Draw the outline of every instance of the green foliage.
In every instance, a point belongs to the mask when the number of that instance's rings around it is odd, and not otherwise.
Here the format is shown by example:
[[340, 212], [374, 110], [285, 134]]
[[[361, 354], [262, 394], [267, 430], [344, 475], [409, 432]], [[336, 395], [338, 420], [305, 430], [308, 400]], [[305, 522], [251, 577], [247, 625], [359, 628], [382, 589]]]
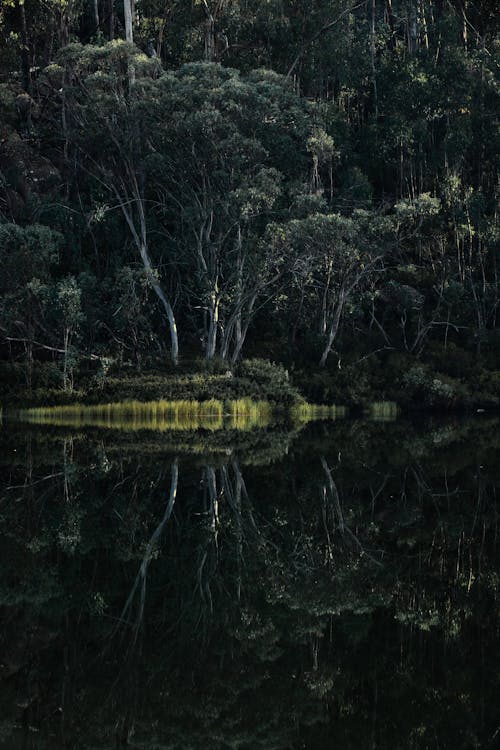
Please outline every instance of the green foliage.
[[288, 371], [282, 365], [259, 359], [248, 359], [242, 361], [238, 366], [236, 372], [237, 375], [266, 385], [270, 385], [277, 388], [281, 387], [288, 388], [290, 380]]
[[467, 389], [459, 382], [444, 376], [430, 372], [425, 367], [415, 365], [403, 376], [402, 381], [407, 402], [422, 403], [426, 406], [449, 409], [456, 405], [467, 406], [469, 395]]
[[[36, 385], [35, 368], [58, 365], [63, 389], [87, 382], [86, 361], [94, 362], [94, 385], [101, 389], [115, 367], [145, 371], [156, 358], [166, 357], [173, 330], [179, 338], [181, 360], [206, 359], [206, 373], [223, 374], [251, 355], [309, 369], [317, 398], [346, 402], [392, 398], [405, 388], [404, 372], [421, 366], [433, 373], [424, 384], [411, 381], [408, 388], [420, 404], [439, 408], [497, 402], [494, 374], [500, 352], [498, 286], [496, 25], [487, 6], [469, 7], [464, 21], [451, 6], [433, 3], [415, 13], [412, 3], [395, 0], [389, 10], [377, 2], [368, 9], [331, 1], [319, 3], [238, 2], [161, 5], [157, 0], [147, 0], [135, 8], [132, 44], [124, 41], [123, 8], [110, 4], [30, 0], [25, 3], [5, 2], [0, 10], [0, 29], [4, 43], [0, 55], [0, 259], [2, 266], [0, 317], [0, 359], [13, 364], [24, 363], [23, 376], [28, 391]], [[373, 357], [373, 368], [322, 381], [315, 364], [345, 366]], [[390, 360], [382, 352], [395, 352], [407, 362], [392, 373], [392, 385], [381, 369]], [[242, 396], [253, 394], [255, 375], [249, 374]]]

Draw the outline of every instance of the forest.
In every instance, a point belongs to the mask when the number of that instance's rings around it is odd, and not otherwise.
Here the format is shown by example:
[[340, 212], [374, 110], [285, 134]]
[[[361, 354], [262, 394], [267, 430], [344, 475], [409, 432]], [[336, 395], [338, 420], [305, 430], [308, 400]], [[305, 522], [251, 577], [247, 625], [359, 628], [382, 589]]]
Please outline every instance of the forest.
[[275, 392], [295, 387], [316, 403], [358, 403], [378, 397], [429, 408], [496, 408], [500, 403], [498, 192], [498, 16], [494, 0], [135, 0], [2, 0], [0, 7], [0, 376], [4, 398], [43, 401], [114, 387], [135, 376], [134, 389], [165, 374], [196, 372], [270, 383]]
[[328, 748], [395, 750], [490, 750], [498, 745], [500, 470], [500, 264], [498, 214], [499, 13], [491, 0], [0, 0], [0, 691], [0, 750], [324, 750]]

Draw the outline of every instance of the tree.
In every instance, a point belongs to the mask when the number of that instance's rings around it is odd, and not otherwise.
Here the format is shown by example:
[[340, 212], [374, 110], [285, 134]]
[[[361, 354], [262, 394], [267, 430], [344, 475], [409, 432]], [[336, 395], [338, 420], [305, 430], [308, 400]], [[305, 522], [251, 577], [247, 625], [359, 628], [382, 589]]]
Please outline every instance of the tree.
[[[103, 48], [75, 45], [66, 48], [60, 57], [63, 84], [68, 89], [65, 101], [67, 135], [81, 163], [80, 167], [116, 202], [116, 206], [122, 213], [134, 244], [143, 264], [148, 280], [161, 303], [166, 315], [170, 333], [172, 362], [177, 365], [179, 349], [177, 327], [173, 308], [151, 259], [148, 226], [149, 205], [146, 199], [145, 153], [148, 149], [148, 132], [154, 124], [149, 117], [148, 105], [149, 97], [154, 98], [156, 64], [125, 43], [115, 42]], [[57, 79], [61, 74], [53, 68], [51, 75]], [[134, 69], [134, 82], [129, 75], [130, 69]]]
[[54, 329], [59, 328], [62, 336], [63, 370], [63, 390], [73, 390], [73, 370], [77, 361], [76, 352], [74, 344], [78, 337], [83, 317], [81, 306], [81, 291], [74, 277], [70, 276], [61, 280], [57, 285], [54, 291], [54, 301], [53, 299], [55, 318], [53, 325]]
[[31, 387], [35, 349], [60, 352], [60, 346], [54, 346], [51, 333], [46, 324], [43, 291], [50, 283], [52, 269], [57, 263], [63, 239], [61, 235], [45, 226], [35, 225], [23, 228], [14, 224], [0, 224], [0, 263], [2, 270], [0, 277], [0, 334], [14, 351], [24, 350], [25, 356], [27, 385]]
[[272, 293], [273, 285], [284, 271], [281, 262], [261, 239], [270, 216], [278, 210], [292, 181], [299, 175], [305, 179], [307, 161], [306, 142], [312, 126], [310, 108], [299, 100], [284, 80], [266, 72], [256, 72], [244, 79], [235, 71], [215, 65], [192, 64], [158, 79], [155, 126], [150, 135], [151, 150], [147, 160], [148, 173], [162, 210], [157, 220], [176, 253], [179, 265], [190, 269], [184, 284], [183, 294], [192, 308], [202, 311], [201, 329], [205, 356], [211, 359], [219, 349], [220, 356], [234, 361], [240, 356], [250, 324], [263, 297]]
[[293, 268], [301, 286], [310, 291], [315, 301], [314, 311], [320, 322], [320, 333], [325, 343], [319, 364], [324, 367], [339, 331], [346, 303], [375, 274], [381, 271], [384, 251], [380, 236], [377, 243], [377, 232], [388, 228], [380, 218], [363, 211], [356, 211], [352, 217], [345, 217], [338, 214], [316, 214], [304, 219], [295, 219], [282, 226], [274, 226], [271, 235], [271, 242], [280, 249], [288, 248], [296, 258]]

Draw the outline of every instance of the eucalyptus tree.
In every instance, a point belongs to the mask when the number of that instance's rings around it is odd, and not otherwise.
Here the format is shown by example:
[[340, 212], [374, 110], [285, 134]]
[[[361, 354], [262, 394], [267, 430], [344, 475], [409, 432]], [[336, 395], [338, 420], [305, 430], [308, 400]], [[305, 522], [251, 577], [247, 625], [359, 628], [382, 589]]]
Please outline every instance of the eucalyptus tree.
[[313, 122], [312, 108], [295, 95], [290, 85], [274, 74], [259, 70], [244, 78], [236, 71], [216, 65], [192, 64], [161, 77], [158, 82], [157, 121], [162, 120], [162, 126], [153, 128], [149, 133], [150, 152], [146, 160], [152, 188], [163, 208], [159, 220], [163, 231], [176, 249], [186, 296], [202, 339], [206, 357], [211, 358], [217, 353], [234, 361], [239, 357], [251, 322], [260, 303], [272, 293], [284, 270], [283, 257], [276, 254], [273, 247], [262, 240], [269, 219], [283, 212], [291, 186], [298, 180], [306, 182], [309, 168], [307, 141]]
[[141, 259], [149, 282], [162, 304], [169, 324], [173, 362], [178, 358], [177, 322], [160, 267], [169, 263], [177, 282], [177, 296], [200, 331], [207, 359], [218, 352], [225, 358], [238, 359], [260, 299], [271, 293], [274, 282], [282, 276], [283, 266], [261, 240], [268, 219], [285, 208], [288, 191], [298, 181], [307, 183], [309, 169], [308, 142], [317, 118], [311, 105], [296, 96], [290, 84], [275, 74], [260, 71], [243, 78], [238, 72], [215, 64], [189, 64], [174, 72], [160, 74], [158, 61], [139, 54], [127, 43], [117, 42], [100, 47], [72, 45], [60, 52], [58, 66], [51, 66], [45, 74], [53, 86], [63, 84], [64, 96], [61, 106], [62, 137], [67, 168], [76, 170], [75, 178], [86, 180], [97, 210], [105, 213], [114, 208], [121, 211], [131, 239]]
[[84, 318], [81, 306], [81, 291], [74, 277], [70, 276], [60, 280], [54, 290], [52, 331], [61, 337], [61, 346], [63, 357], [63, 389], [68, 390], [73, 390], [73, 373], [74, 367], [78, 360], [75, 344], [79, 336], [81, 324]]
[[62, 136], [66, 144], [71, 144], [71, 159], [66, 146], [64, 152], [67, 168], [77, 164], [77, 174], [90, 179], [90, 191], [99, 196], [95, 210], [102, 210], [102, 196], [107, 197], [106, 210], [112, 207], [121, 211], [132, 242], [141, 260], [149, 283], [160, 301], [167, 319], [170, 335], [172, 362], [177, 365], [179, 351], [177, 327], [173, 308], [151, 256], [152, 247], [148, 230], [152, 209], [147, 197], [147, 175], [145, 167], [145, 155], [150, 149], [149, 134], [152, 129], [161, 126], [161, 121], [150, 118], [150, 106], [154, 101], [158, 85], [157, 76], [158, 71], [157, 62], [148, 58], [126, 42], [114, 42], [102, 47], [70, 45], [60, 52], [57, 65], [50, 66], [46, 73], [48, 81], [54, 86], [62, 85], [61, 113]]
[[383, 258], [386, 251], [383, 240], [390, 231], [390, 221], [367, 211], [357, 210], [350, 218], [337, 214], [314, 214], [304, 219], [294, 219], [283, 225], [274, 225], [270, 230], [269, 238], [272, 245], [282, 250], [288, 248], [295, 257], [293, 272], [300, 286], [308, 292], [313, 316], [318, 322], [319, 331], [323, 342], [323, 349], [319, 364], [324, 368], [338, 334], [347, 303], [382, 269]]
[[0, 277], [0, 336], [14, 352], [21, 350], [25, 354], [27, 384], [31, 387], [34, 353], [37, 349], [49, 351], [59, 354], [63, 352], [60, 343], [54, 343], [51, 330], [47, 327], [45, 317], [44, 291], [50, 286], [52, 269], [57, 263], [63, 239], [61, 235], [48, 227], [40, 225], [32, 225], [24, 228], [14, 224], [0, 224], [0, 263], [2, 270]]

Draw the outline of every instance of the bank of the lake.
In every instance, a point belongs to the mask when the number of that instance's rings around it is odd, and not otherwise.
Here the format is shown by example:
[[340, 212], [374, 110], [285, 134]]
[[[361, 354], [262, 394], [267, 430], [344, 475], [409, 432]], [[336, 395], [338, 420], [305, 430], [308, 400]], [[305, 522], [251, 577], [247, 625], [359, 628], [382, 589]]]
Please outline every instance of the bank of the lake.
[[370, 360], [343, 363], [340, 359], [335, 367], [326, 368], [286, 365], [257, 358], [243, 361], [233, 369], [222, 361], [213, 362], [187, 361], [176, 369], [161, 361], [154, 361], [141, 370], [130, 366], [114, 367], [105, 372], [95, 365], [76, 371], [71, 389], [63, 389], [52, 369], [42, 364], [34, 370], [31, 388], [27, 387], [22, 370], [11, 366], [1, 368], [2, 402], [6, 408], [20, 408], [70, 405], [75, 403], [92, 405], [131, 402], [185, 402], [196, 403], [217, 402], [228, 405], [239, 401], [266, 402], [275, 410], [287, 410], [313, 404], [344, 407], [355, 413], [361, 413], [375, 403], [393, 402], [401, 412], [423, 412], [469, 413], [481, 410], [496, 412], [500, 407], [500, 371], [481, 361], [454, 357], [452, 350], [449, 357], [436, 362], [398, 354], [375, 356]]

